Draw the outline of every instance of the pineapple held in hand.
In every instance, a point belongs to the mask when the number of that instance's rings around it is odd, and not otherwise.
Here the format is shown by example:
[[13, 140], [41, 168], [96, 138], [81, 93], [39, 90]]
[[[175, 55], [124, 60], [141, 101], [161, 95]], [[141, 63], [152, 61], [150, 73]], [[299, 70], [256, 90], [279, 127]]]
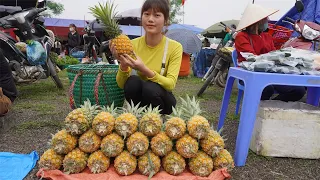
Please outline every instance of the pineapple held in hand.
[[106, 172], [108, 170], [110, 163], [110, 159], [104, 155], [102, 151], [97, 151], [93, 153], [89, 156], [88, 162], [88, 166], [91, 172], [95, 174], [100, 173]]
[[171, 118], [165, 123], [165, 131], [168, 136], [172, 139], [178, 139], [182, 137], [185, 134], [186, 130], [186, 125], [185, 121], [181, 118], [182, 116], [182, 110], [177, 108], [172, 107], [173, 111]]
[[69, 113], [65, 120], [65, 124], [67, 132], [71, 133], [73, 135], [80, 135], [87, 131], [91, 126], [91, 124], [97, 109], [97, 106], [95, 105], [92, 106], [90, 101], [88, 100], [83, 103], [85, 104], [80, 107], [82, 108], [78, 108]]
[[136, 118], [139, 118], [141, 113], [144, 109], [145, 108], [139, 108], [140, 103], [139, 103], [135, 106], [133, 102], [131, 100], [131, 105], [130, 103], [126, 101], [126, 108], [123, 108], [123, 113], [119, 116], [116, 118], [115, 125], [115, 130], [119, 135], [124, 137], [124, 139], [129, 136], [136, 132], [138, 127], [138, 119]]
[[116, 109], [118, 108], [114, 108], [114, 103], [111, 104], [113, 105], [102, 108], [102, 112], [99, 113], [94, 119], [92, 123], [92, 127], [95, 133], [100, 136], [103, 137], [112, 133], [113, 129], [114, 129], [115, 121]]
[[168, 154], [172, 149], [173, 147], [173, 143], [169, 137], [167, 136], [165, 132], [160, 132], [160, 133], [153, 137], [151, 141], [151, 146], [152, 152], [156, 154], [158, 156], [164, 156]]
[[85, 169], [87, 165], [87, 155], [78, 148], [75, 149], [66, 155], [63, 161], [64, 172], [65, 172], [68, 174], [72, 174], [79, 173]]
[[120, 33], [122, 33], [120, 27], [115, 18], [117, 16], [116, 7], [112, 2], [108, 1], [104, 4], [100, 4], [89, 8], [89, 9], [95, 18], [99, 19], [101, 22], [105, 33], [107, 37], [111, 38], [111, 42], [115, 47], [116, 51], [118, 55], [128, 54], [130, 56], [134, 59], [136, 59], [136, 58], [133, 52], [133, 45], [130, 40], [128, 36]]
[[47, 170], [59, 170], [62, 164], [63, 160], [63, 156], [59, 155], [52, 149], [48, 149], [48, 150], [44, 152], [44, 153], [41, 157], [38, 163], [39, 164], [39, 168], [43, 168]]
[[214, 131], [215, 130], [210, 130], [208, 136], [204, 139], [202, 139], [200, 144], [204, 152], [205, 152], [209, 155], [213, 157], [215, 157], [220, 151], [224, 149], [225, 144], [223, 139], [218, 132]]
[[199, 101], [194, 98], [196, 97], [194, 97], [191, 99], [187, 94], [187, 96], [186, 100], [181, 98], [182, 104], [183, 109], [185, 114], [190, 117], [189, 121], [187, 123], [187, 127], [189, 135], [196, 139], [203, 139], [207, 137], [210, 129], [210, 125], [207, 119], [202, 116], [200, 116], [201, 111]]
[[161, 166], [161, 162], [160, 158], [150, 151], [149, 151], [146, 153], [138, 159], [138, 168], [141, 174], [142, 173], [144, 175], [149, 176], [149, 179], [151, 179], [155, 174], [159, 172]]
[[163, 124], [160, 114], [160, 112], [159, 107], [154, 108], [150, 105], [145, 111], [143, 116], [140, 121], [139, 128], [140, 132], [141, 132], [145, 135], [151, 137], [149, 136], [154, 136], [160, 132]]
[[101, 139], [98, 135], [97, 136], [91, 128], [90, 130], [89, 130], [83, 134], [81, 136], [79, 139], [79, 146], [80, 150], [81, 150], [86, 153], [91, 153], [99, 149], [101, 141]]
[[126, 144], [127, 146], [128, 151], [135, 156], [140, 156], [146, 153], [148, 149], [149, 145], [149, 141], [147, 137], [141, 133], [139, 132], [135, 132], [135, 133], [131, 135], [128, 139]]
[[120, 155], [116, 157], [114, 161], [114, 165], [115, 169], [118, 174], [127, 176], [132, 174], [136, 169], [137, 165], [137, 161], [136, 157], [132, 155], [127, 151], [123, 151]]
[[51, 141], [51, 147], [57, 154], [61, 154], [62, 155], [67, 154], [75, 148], [77, 144], [77, 138], [74, 136], [68, 133], [67, 132], [66, 130], [62, 130], [58, 132], [53, 136], [53, 137]]
[[164, 170], [168, 173], [172, 175], [178, 175], [182, 173], [185, 170], [186, 164], [185, 160], [181, 155], [174, 151], [171, 151], [170, 153], [163, 158], [162, 162]]
[[213, 169], [213, 162], [211, 157], [206, 154], [206, 153], [202, 151], [198, 151], [197, 156], [193, 158], [191, 158], [188, 164], [191, 171], [194, 175], [205, 177], [210, 175], [212, 173]]
[[122, 137], [115, 133], [111, 133], [113, 134], [107, 135], [107, 136], [103, 138], [101, 145], [101, 151], [108, 157], [115, 157], [119, 155], [123, 150], [124, 146], [124, 139], [123, 141]]
[[234, 162], [232, 157], [229, 152], [225, 149], [223, 149], [214, 159], [213, 157], [213, 162], [214, 170], [220, 169], [223, 168], [227, 168], [230, 172], [234, 167]]
[[197, 140], [193, 138], [187, 134], [181, 138], [177, 140], [176, 144], [176, 148], [179, 154], [181, 155], [185, 158], [189, 158], [196, 157], [199, 147]]

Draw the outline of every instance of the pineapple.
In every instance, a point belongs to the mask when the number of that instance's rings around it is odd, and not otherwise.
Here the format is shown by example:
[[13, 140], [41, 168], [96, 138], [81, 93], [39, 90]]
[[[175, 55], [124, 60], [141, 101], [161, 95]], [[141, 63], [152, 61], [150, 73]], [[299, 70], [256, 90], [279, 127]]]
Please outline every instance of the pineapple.
[[188, 164], [189, 166], [189, 168], [194, 175], [199, 176], [206, 177], [210, 175], [212, 173], [213, 169], [213, 161], [211, 157], [204, 152], [203, 151], [199, 151], [197, 154], [197, 156], [193, 158], [191, 158]]
[[171, 118], [166, 122], [165, 127], [165, 131], [168, 136], [172, 139], [178, 139], [182, 137], [185, 134], [186, 130], [186, 125], [185, 121], [181, 118], [182, 116], [182, 110], [177, 108], [174, 108], [173, 106], [173, 114]]
[[101, 112], [95, 117], [92, 123], [92, 127], [95, 133], [100, 136], [103, 137], [107, 135], [111, 134], [114, 128], [115, 122], [115, 118], [117, 108], [114, 108], [114, 104], [113, 102], [111, 106], [103, 107]]
[[151, 146], [152, 152], [156, 154], [158, 156], [164, 156], [168, 154], [172, 149], [173, 148], [173, 144], [171, 140], [166, 134], [165, 132], [160, 132], [160, 133], [153, 137], [151, 141]]
[[116, 157], [114, 161], [114, 165], [115, 169], [118, 174], [127, 176], [132, 174], [136, 169], [137, 165], [137, 161], [136, 157], [132, 155], [127, 151], [123, 151], [120, 155]]
[[134, 59], [136, 59], [136, 58], [133, 51], [134, 50], [133, 45], [130, 40], [128, 36], [122, 34], [120, 27], [115, 18], [117, 16], [116, 7], [112, 2], [107, 2], [104, 4], [100, 4], [89, 8], [94, 17], [100, 20], [103, 26], [106, 36], [111, 38], [111, 43], [114, 44], [116, 51], [118, 55], [128, 54], [130, 56]]
[[143, 108], [139, 108], [140, 103], [139, 103], [135, 106], [133, 102], [131, 100], [131, 105], [130, 103], [126, 101], [126, 104], [127, 108], [123, 108], [124, 113], [117, 117], [115, 123], [115, 130], [119, 135], [124, 137], [124, 139], [137, 131], [138, 123], [138, 118], [140, 117], [140, 113], [145, 109]]
[[92, 129], [89, 130], [83, 134], [81, 136], [79, 139], [79, 149], [86, 153], [91, 153], [99, 149], [101, 143], [101, 139], [100, 136], [96, 135]]
[[145, 110], [145, 113], [141, 119], [140, 121], [139, 128], [140, 132], [141, 132], [145, 135], [151, 137], [149, 136], [154, 136], [160, 132], [163, 124], [160, 114], [160, 112], [159, 107], [154, 108], [153, 109], [151, 105]]
[[178, 175], [182, 173], [185, 170], [186, 164], [185, 160], [181, 155], [174, 151], [171, 151], [170, 153], [163, 158], [162, 162], [164, 170], [168, 173], [172, 175]]
[[62, 164], [63, 158], [65, 158], [61, 155], [59, 155], [52, 149], [48, 149], [48, 150], [44, 152], [44, 153], [41, 157], [38, 163], [39, 164], [39, 168], [43, 168], [49, 170], [59, 170]]
[[119, 155], [123, 150], [124, 146], [124, 140], [118, 134], [114, 133], [110, 134], [103, 138], [101, 145], [101, 149], [105, 156], [110, 157], [115, 157]]
[[176, 148], [179, 154], [183, 156], [185, 158], [189, 158], [196, 157], [198, 150], [199, 146], [197, 140], [193, 138], [187, 134], [181, 138], [177, 140], [176, 144]]
[[85, 169], [87, 165], [87, 155], [78, 148], [76, 148], [66, 155], [63, 161], [64, 172], [65, 172], [68, 174], [72, 174], [79, 173]]
[[149, 178], [150, 180], [153, 176], [154, 175], [160, 171], [161, 163], [161, 162], [160, 158], [153, 153], [149, 150], [149, 151], [138, 159], [138, 168], [141, 174], [142, 173], [144, 175], [149, 176]]
[[187, 114], [187, 116], [191, 117], [187, 123], [187, 125], [188, 133], [194, 138], [199, 139], [197, 140], [203, 139], [207, 137], [210, 129], [210, 125], [207, 119], [202, 116], [200, 116], [200, 112], [201, 113], [199, 101], [196, 100], [194, 96], [192, 99], [187, 95], [187, 100], [185, 100], [181, 98], [182, 104], [183, 109], [185, 114]]
[[88, 166], [91, 172], [95, 174], [100, 173], [106, 172], [108, 169], [110, 165], [110, 159], [104, 155], [102, 151], [97, 151], [93, 153], [89, 156], [88, 162]]
[[213, 157], [214, 157], [223, 149], [224, 149], [225, 144], [223, 139], [218, 132], [214, 131], [215, 130], [210, 130], [208, 135], [207, 138], [201, 140], [200, 143], [201, 146], [204, 152], [205, 152], [209, 155]]
[[148, 149], [149, 145], [149, 141], [147, 137], [143, 134], [139, 132], [135, 132], [135, 133], [131, 135], [128, 139], [126, 144], [127, 146], [128, 151], [135, 156], [140, 156], [146, 153]]
[[62, 131], [57, 132], [53, 137], [51, 141], [51, 147], [57, 154], [61, 154], [62, 155], [67, 154], [73, 150], [76, 147], [77, 143], [77, 138], [74, 136], [66, 132], [68, 131], [64, 130], [60, 130]]
[[213, 159], [213, 166], [214, 170], [220, 169], [223, 168], [227, 168], [230, 172], [234, 167], [234, 162], [232, 157], [229, 152], [225, 149], [221, 150], [219, 154], [214, 158]]
[[91, 126], [92, 121], [97, 109], [97, 106], [95, 105], [92, 106], [90, 101], [88, 100], [84, 102], [84, 105], [81, 105], [81, 108], [78, 108], [69, 113], [67, 117], [65, 119], [65, 124], [67, 132], [71, 133], [73, 135], [80, 135], [87, 131]]

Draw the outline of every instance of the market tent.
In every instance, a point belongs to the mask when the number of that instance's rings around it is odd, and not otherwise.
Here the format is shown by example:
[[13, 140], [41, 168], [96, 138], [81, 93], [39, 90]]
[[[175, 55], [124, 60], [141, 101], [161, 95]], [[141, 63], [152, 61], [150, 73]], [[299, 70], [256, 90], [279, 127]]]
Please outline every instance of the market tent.
[[196, 34], [200, 34], [203, 30], [202, 28], [197, 27], [193, 25], [181, 24], [171, 24], [168, 28], [168, 30], [179, 29], [186, 29], [192, 31]]
[[[320, 24], [320, 1], [316, 0], [302, 0], [302, 1], [304, 5], [304, 10], [301, 14], [301, 18], [302, 20], [316, 22], [314, 23]], [[294, 28], [289, 24], [281, 21], [286, 17], [289, 17], [295, 20], [299, 19], [300, 17], [300, 12], [299, 14], [295, 7], [293, 7], [281, 18], [278, 20], [276, 24], [279, 25], [292, 29]], [[298, 33], [295, 32], [294, 34], [293, 32], [293, 36], [298, 36]]]
[[[201, 33], [203, 36], [213, 38], [213, 37], [220, 38], [224, 38], [226, 34], [226, 33], [223, 26], [222, 26], [219, 21], [218, 23], [216, 23], [206, 29]], [[239, 20], [227, 20], [225, 21], [221, 21], [224, 23], [228, 26], [231, 26], [233, 24], [237, 26], [239, 22]]]

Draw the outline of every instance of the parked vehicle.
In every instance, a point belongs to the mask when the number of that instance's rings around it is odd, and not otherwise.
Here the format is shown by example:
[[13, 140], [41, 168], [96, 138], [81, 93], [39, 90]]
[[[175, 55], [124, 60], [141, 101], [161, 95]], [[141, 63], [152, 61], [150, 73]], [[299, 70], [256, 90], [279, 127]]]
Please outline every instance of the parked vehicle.
[[44, 19], [41, 17], [40, 13], [45, 11], [47, 8], [39, 7], [35, 7], [33, 8], [24, 9], [11, 12], [9, 15], [0, 18], [0, 27], [5, 28], [3, 29], [15, 28], [14, 32], [21, 42], [26, 42], [29, 40], [37, 41], [43, 46], [47, 54], [47, 58], [44, 65], [32, 65], [28, 62], [27, 57], [16, 45], [17, 41], [9, 35], [5, 33], [0, 31], [0, 46], [2, 50], [3, 48], [4, 55], [9, 63], [9, 64], [12, 69], [14, 79], [18, 82], [33, 82], [41, 78], [48, 78], [50, 75], [53, 80], [58, 88], [64, 88], [60, 80], [56, 71], [56, 66], [49, 56], [50, 51], [54, 43], [46, 30], [43, 26]]

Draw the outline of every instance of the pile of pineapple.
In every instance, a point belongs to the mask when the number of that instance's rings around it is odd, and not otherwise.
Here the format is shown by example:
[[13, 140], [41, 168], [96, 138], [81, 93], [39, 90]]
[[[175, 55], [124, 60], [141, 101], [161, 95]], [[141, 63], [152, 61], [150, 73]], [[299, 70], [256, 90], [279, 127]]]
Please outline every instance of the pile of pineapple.
[[51, 170], [63, 168], [64, 173], [79, 173], [88, 167], [92, 173], [102, 173], [107, 171], [112, 161], [117, 174], [126, 176], [135, 172], [136, 168], [142, 174], [151, 177], [160, 171], [162, 166], [163, 170], [172, 175], [179, 175], [185, 170], [187, 163], [190, 170], [194, 175], [201, 176], [206, 176], [210, 175], [212, 171], [222, 168], [228, 168], [230, 171], [234, 166], [234, 162], [229, 152], [224, 149], [225, 144], [223, 139], [218, 132], [211, 129], [208, 120], [201, 115], [199, 103], [195, 98], [191, 98], [187, 96], [177, 108], [173, 108], [173, 112], [164, 124], [159, 108], [146, 107], [140, 108], [139, 104], [135, 105], [126, 101], [126, 107], [121, 109], [116, 108], [112, 105], [108, 107], [103, 108], [93, 105], [87, 100], [81, 108], [73, 110], [65, 119], [65, 128], [54, 135], [50, 143], [50, 148], [41, 156], [38, 167]]

